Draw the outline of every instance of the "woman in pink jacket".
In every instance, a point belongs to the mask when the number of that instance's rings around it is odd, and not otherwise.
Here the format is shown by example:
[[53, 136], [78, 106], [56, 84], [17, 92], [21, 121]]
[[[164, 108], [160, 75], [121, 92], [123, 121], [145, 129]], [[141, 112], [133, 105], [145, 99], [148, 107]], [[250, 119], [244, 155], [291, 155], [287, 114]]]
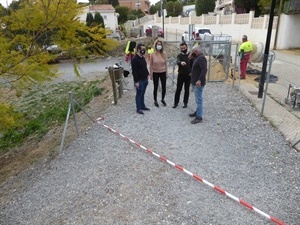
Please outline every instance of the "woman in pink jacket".
[[165, 98], [166, 90], [166, 81], [168, 72], [167, 69], [167, 55], [165, 51], [164, 52], [163, 44], [162, 40], [158, 39], [157, 39], [154, 45], [154, 51], [151, 55], [150, 60], [150, 79], [153, 80], [154, 88], [153, 92], [154, 100], [154, 104], [156, 107], [160, 107], [157, 101], [157, 95], [159, 80], [161, 81], [162, 92], [161, 103], [165, 106], [167, 105], [164, 99]]

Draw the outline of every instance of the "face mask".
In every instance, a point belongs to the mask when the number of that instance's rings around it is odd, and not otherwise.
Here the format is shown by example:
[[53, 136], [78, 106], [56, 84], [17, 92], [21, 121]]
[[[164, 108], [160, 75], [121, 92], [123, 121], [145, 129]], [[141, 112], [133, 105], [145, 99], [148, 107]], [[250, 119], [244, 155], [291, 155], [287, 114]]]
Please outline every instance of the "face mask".
[[144, 50], [146, 49], [141, 49], [140, 51], [142, 55], [144, 55], [146, 51]]
[[184, 53], [187, 53], [187, 49], [183, 50], [180, 52]]
[[157, 50], [161, 50], [162, 48], [162, 46], [161, 45], [157, 45], [156, 48]]
[[196, 54], [194, 53], [191, 54], [193, 55], [191, 56], [196, 57]]

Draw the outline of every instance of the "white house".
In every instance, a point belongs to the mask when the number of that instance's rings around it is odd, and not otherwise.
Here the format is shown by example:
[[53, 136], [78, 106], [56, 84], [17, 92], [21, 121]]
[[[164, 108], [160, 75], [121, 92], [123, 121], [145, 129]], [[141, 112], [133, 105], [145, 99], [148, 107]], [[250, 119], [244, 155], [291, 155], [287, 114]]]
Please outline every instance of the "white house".
[[218, 0], [216, 1], [215, 2], [215, 12], [221, 12], [222, 15], [229, 15], [235, 12], [235, 9], [234, 0]]
[[184, 16], [194, 16], [196, 15], [195, 10], [195, 5], [185, 5], [187, 6], [183, 6], [183, 12]]
[[85, 7], [84, 8], [81, 15], [79, 15], [79, 20], [85, 23], [86, 21], [86, 17], [89, 12], [93, 14], [94, 17], [95, 15], [96, 14], [94, 13], [99, 12], [102, 17], [103, 17], [105, 28], [114, 31], [118, 28], [118, 18], [119, 14], [115, 12], [115, 10], [113, 6], [108, 4], [103, 4], [101, 5], [92, 5]]

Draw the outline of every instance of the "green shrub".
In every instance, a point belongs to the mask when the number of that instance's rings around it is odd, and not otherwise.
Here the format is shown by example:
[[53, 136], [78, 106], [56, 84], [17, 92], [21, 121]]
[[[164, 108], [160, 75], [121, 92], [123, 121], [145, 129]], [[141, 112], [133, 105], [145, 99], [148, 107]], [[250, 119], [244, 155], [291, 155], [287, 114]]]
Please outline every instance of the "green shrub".
[[[26, 138], [31, 137], [38, 141], [54, 126], [63, 124], [66, 118], [69, 105], [69, 92], [71, 91], [74, 97], [82, 107], [90, 102], [93, 98], [93, 97], [101, 95], [103, 90], [99, 88], [100, 81], [96, 81], [66, 82], [57, 84], [40, 86], [35, 88], [26, 95], [22, 97], [16, 107], [17, 113], [21, 115], [24, 121], [16, 126], [12, 127], [8, 127], [2, 132], [2, 136], [0, 139], [0, 152], [5, 152], [9, 150], [9, 148], [16, 146], [22, 143]], [[76, 112], [80, 111], [80, 107], [75, 107]]]

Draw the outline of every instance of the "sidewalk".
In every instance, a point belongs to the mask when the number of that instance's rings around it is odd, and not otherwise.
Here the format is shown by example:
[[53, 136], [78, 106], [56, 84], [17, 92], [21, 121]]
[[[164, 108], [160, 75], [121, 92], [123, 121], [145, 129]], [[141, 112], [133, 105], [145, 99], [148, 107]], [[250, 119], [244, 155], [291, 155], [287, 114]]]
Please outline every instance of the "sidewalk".
[[[300, 151], [300, 142], [296, 144], [300, 139], [300, 120], [295, 116], [289, 112], [282, 106], [267, 95], [264, 110], [264, 117], [275, 127], [281, 132], [286, 139], [292, 146], [295, 144], [294, 148], [298, 151]], [[263, 98], [258, 98], [257, 95], [258, 89], [252, 84], [245, 81], [241, 81], [240, 90], [249, 100], [255, 107], [260, 113], [262, 109]]]

